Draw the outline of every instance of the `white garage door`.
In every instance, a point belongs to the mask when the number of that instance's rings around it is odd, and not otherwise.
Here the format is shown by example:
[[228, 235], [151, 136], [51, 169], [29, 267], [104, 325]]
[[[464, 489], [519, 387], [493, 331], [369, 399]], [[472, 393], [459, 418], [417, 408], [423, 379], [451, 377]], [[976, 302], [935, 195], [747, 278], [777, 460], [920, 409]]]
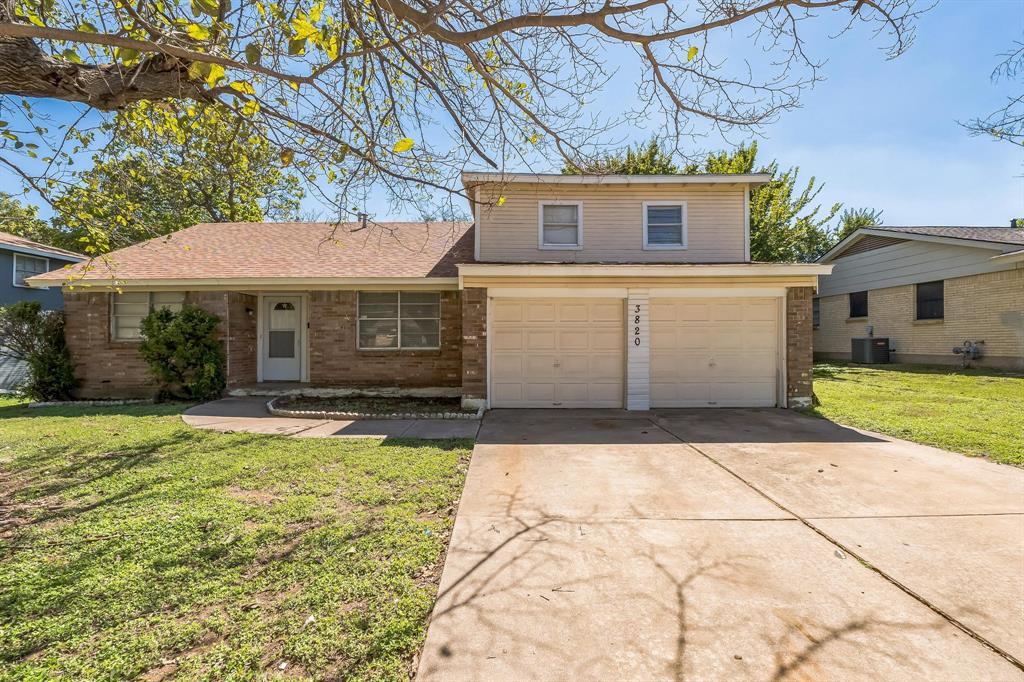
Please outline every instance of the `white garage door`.
[[746, 407], [773, 406], [777, 405], [778, 357], [780, 304], [776, 298], [711, 298], [663, 299], [653, 298], [650, 305], [651, 337], [651, 407]]
[[623, 301], [618, 299], [493, 299], [491, 306], [491, 403], [493, 407], [622, 407], [624, 350]]

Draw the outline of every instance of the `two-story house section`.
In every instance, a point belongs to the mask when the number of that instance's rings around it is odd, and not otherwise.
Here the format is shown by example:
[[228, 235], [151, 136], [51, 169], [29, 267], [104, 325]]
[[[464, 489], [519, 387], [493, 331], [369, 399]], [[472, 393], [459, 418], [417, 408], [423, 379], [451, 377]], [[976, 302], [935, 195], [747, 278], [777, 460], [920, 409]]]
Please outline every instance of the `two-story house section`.
[[[765, 175], [611, 176], [467, 173], [462, 178], [475, 222], [342, 224], [306, 223], [207, 223], [113, 253], [109, 262], [75, 273], [74, 289], [66, 289], [69, 346], [78, 364], [83, 396], [142, 395], [153, 388], [137, 352], [139, 320], [155, 307], [196, 304], [221, 316], [229, 387], [250, 390], [283, 381], [305, 385], [457, 395], [467, 404], [501, 408], [599, 407], [644, 410], [654, 407], [792, 406], [809, 404], [811, 396], [811, 302], [818, 275], [830, 272], [830, 264], [752, 263], [749, 252], [749, 189], [770, 179]], [[33, 285], [68, 284], [68, 274], [53, 273], [32, 279]]]

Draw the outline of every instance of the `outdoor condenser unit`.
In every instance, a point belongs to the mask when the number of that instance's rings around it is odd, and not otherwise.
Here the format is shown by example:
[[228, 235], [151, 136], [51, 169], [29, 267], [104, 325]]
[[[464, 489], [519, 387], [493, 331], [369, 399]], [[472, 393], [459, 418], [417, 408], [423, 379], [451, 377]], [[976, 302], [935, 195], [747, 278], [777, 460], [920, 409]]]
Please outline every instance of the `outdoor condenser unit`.
[[884, 364], [890, 362], [889, 340], [888, 337], [862, 337], [860, 338], [852, 338], [851, 357], [852, 362], [867, 364]]

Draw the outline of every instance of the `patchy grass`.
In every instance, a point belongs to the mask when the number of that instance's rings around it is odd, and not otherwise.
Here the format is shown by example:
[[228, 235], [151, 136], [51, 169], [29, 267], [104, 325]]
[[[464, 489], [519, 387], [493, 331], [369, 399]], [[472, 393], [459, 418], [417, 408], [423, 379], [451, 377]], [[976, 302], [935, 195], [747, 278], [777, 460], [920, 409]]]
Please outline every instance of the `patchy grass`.
[[374, 397], [354, 396], [333, 398], [305, 397], [280, 398], [275, 402], [275, 406], [282, 409], [327, 412], [356, 412], [368, 414], [391, 414], [398, 413], [431, 414], [448, 412], [471, 413], [476, 414], [476, 409], [462, 409], [460, 398], [452, 398], [438, 397], [434, 398], [402, 397]]
[[1024, 466], [1024, 377], [985, 370], [905, 365], [891, 365], [874, 367], [820, 364], [814, 368], [814, 391], [820, 403], [812, 412], [834, 421], [973, 456], [984, 456], [1000, 462]]
[[0, 680], [221, 679], [408, 679], [411, 662], [421, 643], [470, 450], [468, 441], [322, 440], [199, 431], [183, 425], [173, 405], [28, 409], [6, 398], [0, 401]]

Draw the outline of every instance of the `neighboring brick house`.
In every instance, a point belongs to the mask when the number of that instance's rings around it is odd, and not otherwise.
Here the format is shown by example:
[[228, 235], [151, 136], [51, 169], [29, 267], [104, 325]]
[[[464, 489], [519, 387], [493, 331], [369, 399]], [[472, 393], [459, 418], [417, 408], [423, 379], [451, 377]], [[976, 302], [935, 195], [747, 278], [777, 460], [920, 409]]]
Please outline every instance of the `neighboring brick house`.
[[154, 307], [195, 304], [218, 314], [226, 350], [229, 389], [272, 392], [283, 387], [328, 387], [460, 396], [465, 404], [495, 407], [596, 407], [795, 406], [808, 404], [811, 396], [811, 302], [818, 275], [830, 272], [829, 265], [751, 263], [749, 256], [749, 188], [767, 181], [768, 175], [609, 176], [465, 173], [462, 180], [475, 215], [475, 223], [207, 223], [118, 251], [86, 268], [34, 277], [33, 286], [64, 284], [69, 340], [84, 397], [147, 395], [155, 388], [137, 352], [139, 322]]
[[982, 357], [973, 364], [1013, 370], [1024, 370], [1024, 229], [1016, 227], [878, 227], [858, 229], [819, 260], [834, 266], [831, 276], [823, 277], [814, 304], [815, 317], [814, 346], [816, 358], [849, 360], [851, 356], [851, 338], [871, 335], [889, 338], [893, 361], [908, 363], [961, 364], [963, 358], [952, 351], [966, 341], [981, 342]]
[[[29, 277], [86, 260], [83, 255], [42, 244], [10, 233], [0, 232], [0, 305], [8, 305], [21, 301], [38, 301], [44, 310], [58, 310], [63, 306], [63, 300], [59, 286], [49, 289], [41, 289], [30, 287], [25, 280]], [[0, 392], [14, 391], [27, 375], [27, 368], [24, 362], [0, 355]]]

